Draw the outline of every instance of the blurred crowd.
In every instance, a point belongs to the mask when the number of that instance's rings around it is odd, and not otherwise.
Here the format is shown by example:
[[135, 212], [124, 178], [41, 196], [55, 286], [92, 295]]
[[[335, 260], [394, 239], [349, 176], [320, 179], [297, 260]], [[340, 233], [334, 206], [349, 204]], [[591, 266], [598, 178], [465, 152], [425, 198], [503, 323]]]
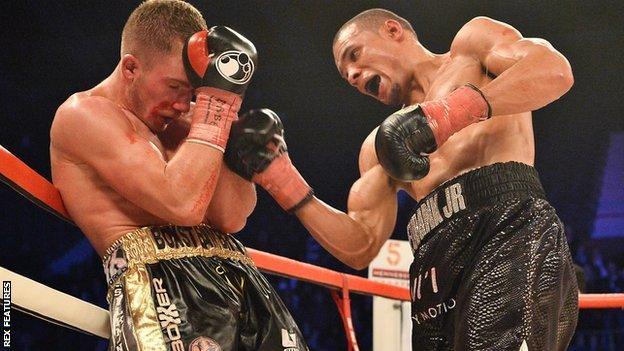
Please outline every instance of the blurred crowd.
[[[578, 267], [579, 287], [582, 293], [624, 293], [624, 255], [621, 254], [623, 249], [606, 250], [594, 247], [589, 243], [581, 243], [572, 248], [574, 260]], [[579, 351], [584, 350], [600, 351], [607, 350], [621, 350], [624, 343], [624, 311], [615, 309], [582, 309], [579, 314], [579, 319], [576, 333], [569, 350]], [[602, 251], [609, 251], [609, 256], [605, 255]]]

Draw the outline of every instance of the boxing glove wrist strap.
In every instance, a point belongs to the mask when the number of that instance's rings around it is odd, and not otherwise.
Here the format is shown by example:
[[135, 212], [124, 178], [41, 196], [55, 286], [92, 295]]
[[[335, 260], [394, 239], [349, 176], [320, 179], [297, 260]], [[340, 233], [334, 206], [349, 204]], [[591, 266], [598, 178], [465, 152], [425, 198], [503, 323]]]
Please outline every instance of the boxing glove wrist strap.
[[433, 132], [438, 146], [442, 145], [450, 136], [471, 124], [488, 119], [491, 115], [491, 107], [480, 90], [472, 84], [467, 84], [454, 91], [443, 99], [439, 100], [425, 102], [420, 105], [426, 116], [429, 124]]
[[237, 114], [240, 108], [241, 103], [241, 99], [239, 95], [219, 89], [206, 87], [197, 88], [196, 102], [191, 120], [191, 127], [186, 141], [210, 146], [224, 152], [232, 122], [237, 119]]
[[299, 209], [313, 197], [313, 191], [297, 170], [292, 164], [286, 152], [273, 160], [266, 170], [253, 176], [252, 180], [263, 187], [276, 201], [283, 209], [291, 213]]

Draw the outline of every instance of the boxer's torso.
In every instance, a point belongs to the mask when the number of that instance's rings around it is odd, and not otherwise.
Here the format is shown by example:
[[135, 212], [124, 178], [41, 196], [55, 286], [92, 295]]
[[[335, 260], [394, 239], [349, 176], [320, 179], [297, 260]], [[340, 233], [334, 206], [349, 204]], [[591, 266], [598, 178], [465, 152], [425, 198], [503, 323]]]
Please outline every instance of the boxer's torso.
[[[128, 232], [146, 225], [163, 225], [167, 222], [147, 212], [126, 199], [106, 183], [86, 161], [76, 159], [54, 146], [60, 141], [52, 139], [50, 150], [53, 181], [56, 187], [60, 189], [66, 206], [72, 218], [85, 234], [100, 255], [118, 238]], [[113, 101], [109, 100], [118, 110], [118, 117], [127, 119], [132, 126], [133, 132], [128, 134], [128, 138], [143, 138], [149, 141], [153, 147], [153, 151], [166, 161], [172, 156], [180, 141], [165, 132], [162, 136], [155, 135], [130, 112], [116, 105]], [[107, 99], [106, 94], [96, 87], [90, 91], [76, 93], [61, 105], [59, 112], [64, 105], [79, 103], [81, 99]]]
[[[428, 175], [419, 180], [408, 183], [400, 184], [415, 200], [421, 199], [442, 183], [469, 170], [498, 162], [516, 161], [532, 165], [534, 161], [534, 143], [531, 116], [530, 112], [504, 116], [500, 115], [485, 121], [468, 126], [450, 137], [442, 146], [429, 156], [431, 166]], [[459, 86], [470, 83], [480, 87], [492, 80], [484, 71], [480, 62], [475, 58], [459, 55], [446, 54], [444, 61], [431, 84], [430, 88], [425, 94], [423, 101], [433, 100], [443, 98]], [[361, 157], [368, 158], [373, 157], [377, 163], [374, 147], [375, 129], [363, 144]], [[421, 101], [411, 101], [411, 105]]]

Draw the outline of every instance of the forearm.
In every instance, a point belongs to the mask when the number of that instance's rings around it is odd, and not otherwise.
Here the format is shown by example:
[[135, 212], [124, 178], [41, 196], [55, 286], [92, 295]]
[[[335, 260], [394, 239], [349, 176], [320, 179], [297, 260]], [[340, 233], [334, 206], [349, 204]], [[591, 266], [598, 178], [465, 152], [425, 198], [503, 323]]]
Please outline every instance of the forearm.
[[370, 234], [370, 229], [357, 222], [347, 214], [331, 207], [315, 197], [314, 199], [296, 212], [297, 217], [318, 243], [331, 254], [345, 264], [356, 269], [361, 269], [365, 268], [375, 255], [374, 251], [375, 241], [374, 236]]
[[234, 173], [223, 163], [221, 170], [219, 179], [215, 191], [204, 218], [205, 221], [215, 228], [228, 233], [234, 233], [243, 229], [249, 216], [255, 207], [257, 199], [254, 184], [242, 178]]
[[315, 198], [295, 213], [314, 238], [330, 253], [344, 263], [356, 269], [363, 269], [374, 259], [383, 244], [391, 234], [396, 222], [397, 209], [396, 190], [389, 185], [389, 180], [379, 165], [369, 171], [352, 186], [348, 202], [348, 214], [338, 210]]
[[157, 213], [161, 218], [168, 219], [177, 224], [195, 225], [200, 223], [203, 219], [209, 204], [212, 200], [219, 177], [223, 156], [222, 152], [214, 148], [204, 145], [186, 142], [181, 145], [176, 154], [166, 165], [162, 174], [162, 186], [158, 189], [163, 209], [163, 213]]
[[[523, 51], [520, 58], [491, 82], [480, 88], [492, 108], [492, 115], [507, 115], [537, 110], [558, 99], [570, 89], [573, 83], [573, 75], [568, 61], [559, 53], [547, 45], [539, 45], [535, 44]], [[515, 57], [504, 57], [505, 53], [493, 53], [491, 59], [498, 62], [512, 61]]]

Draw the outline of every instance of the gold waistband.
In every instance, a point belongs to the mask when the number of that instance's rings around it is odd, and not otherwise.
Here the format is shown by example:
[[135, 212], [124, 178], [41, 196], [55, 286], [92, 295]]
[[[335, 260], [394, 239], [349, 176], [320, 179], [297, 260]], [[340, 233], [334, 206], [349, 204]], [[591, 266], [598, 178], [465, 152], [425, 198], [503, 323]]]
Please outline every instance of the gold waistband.
[[170, 226], [164, 226], [144, 227], [128, 233], [117, 240], [112, 246], [108, 248], [103, 258], [105, 265], [110, 259], [112, 254], [120, 248], [123, 250], [126, 262], [130, 266], [134, 263], [147, 264], [165, 260], [196, 256], [211, 257], [218, 257], [240, 261], [246, 264], [253, 265], [253, 261], [246, 254], [244, 247], [236, 240], [229, 235], [218, 231], [206, 225], [201, 225], [193, 227]]

